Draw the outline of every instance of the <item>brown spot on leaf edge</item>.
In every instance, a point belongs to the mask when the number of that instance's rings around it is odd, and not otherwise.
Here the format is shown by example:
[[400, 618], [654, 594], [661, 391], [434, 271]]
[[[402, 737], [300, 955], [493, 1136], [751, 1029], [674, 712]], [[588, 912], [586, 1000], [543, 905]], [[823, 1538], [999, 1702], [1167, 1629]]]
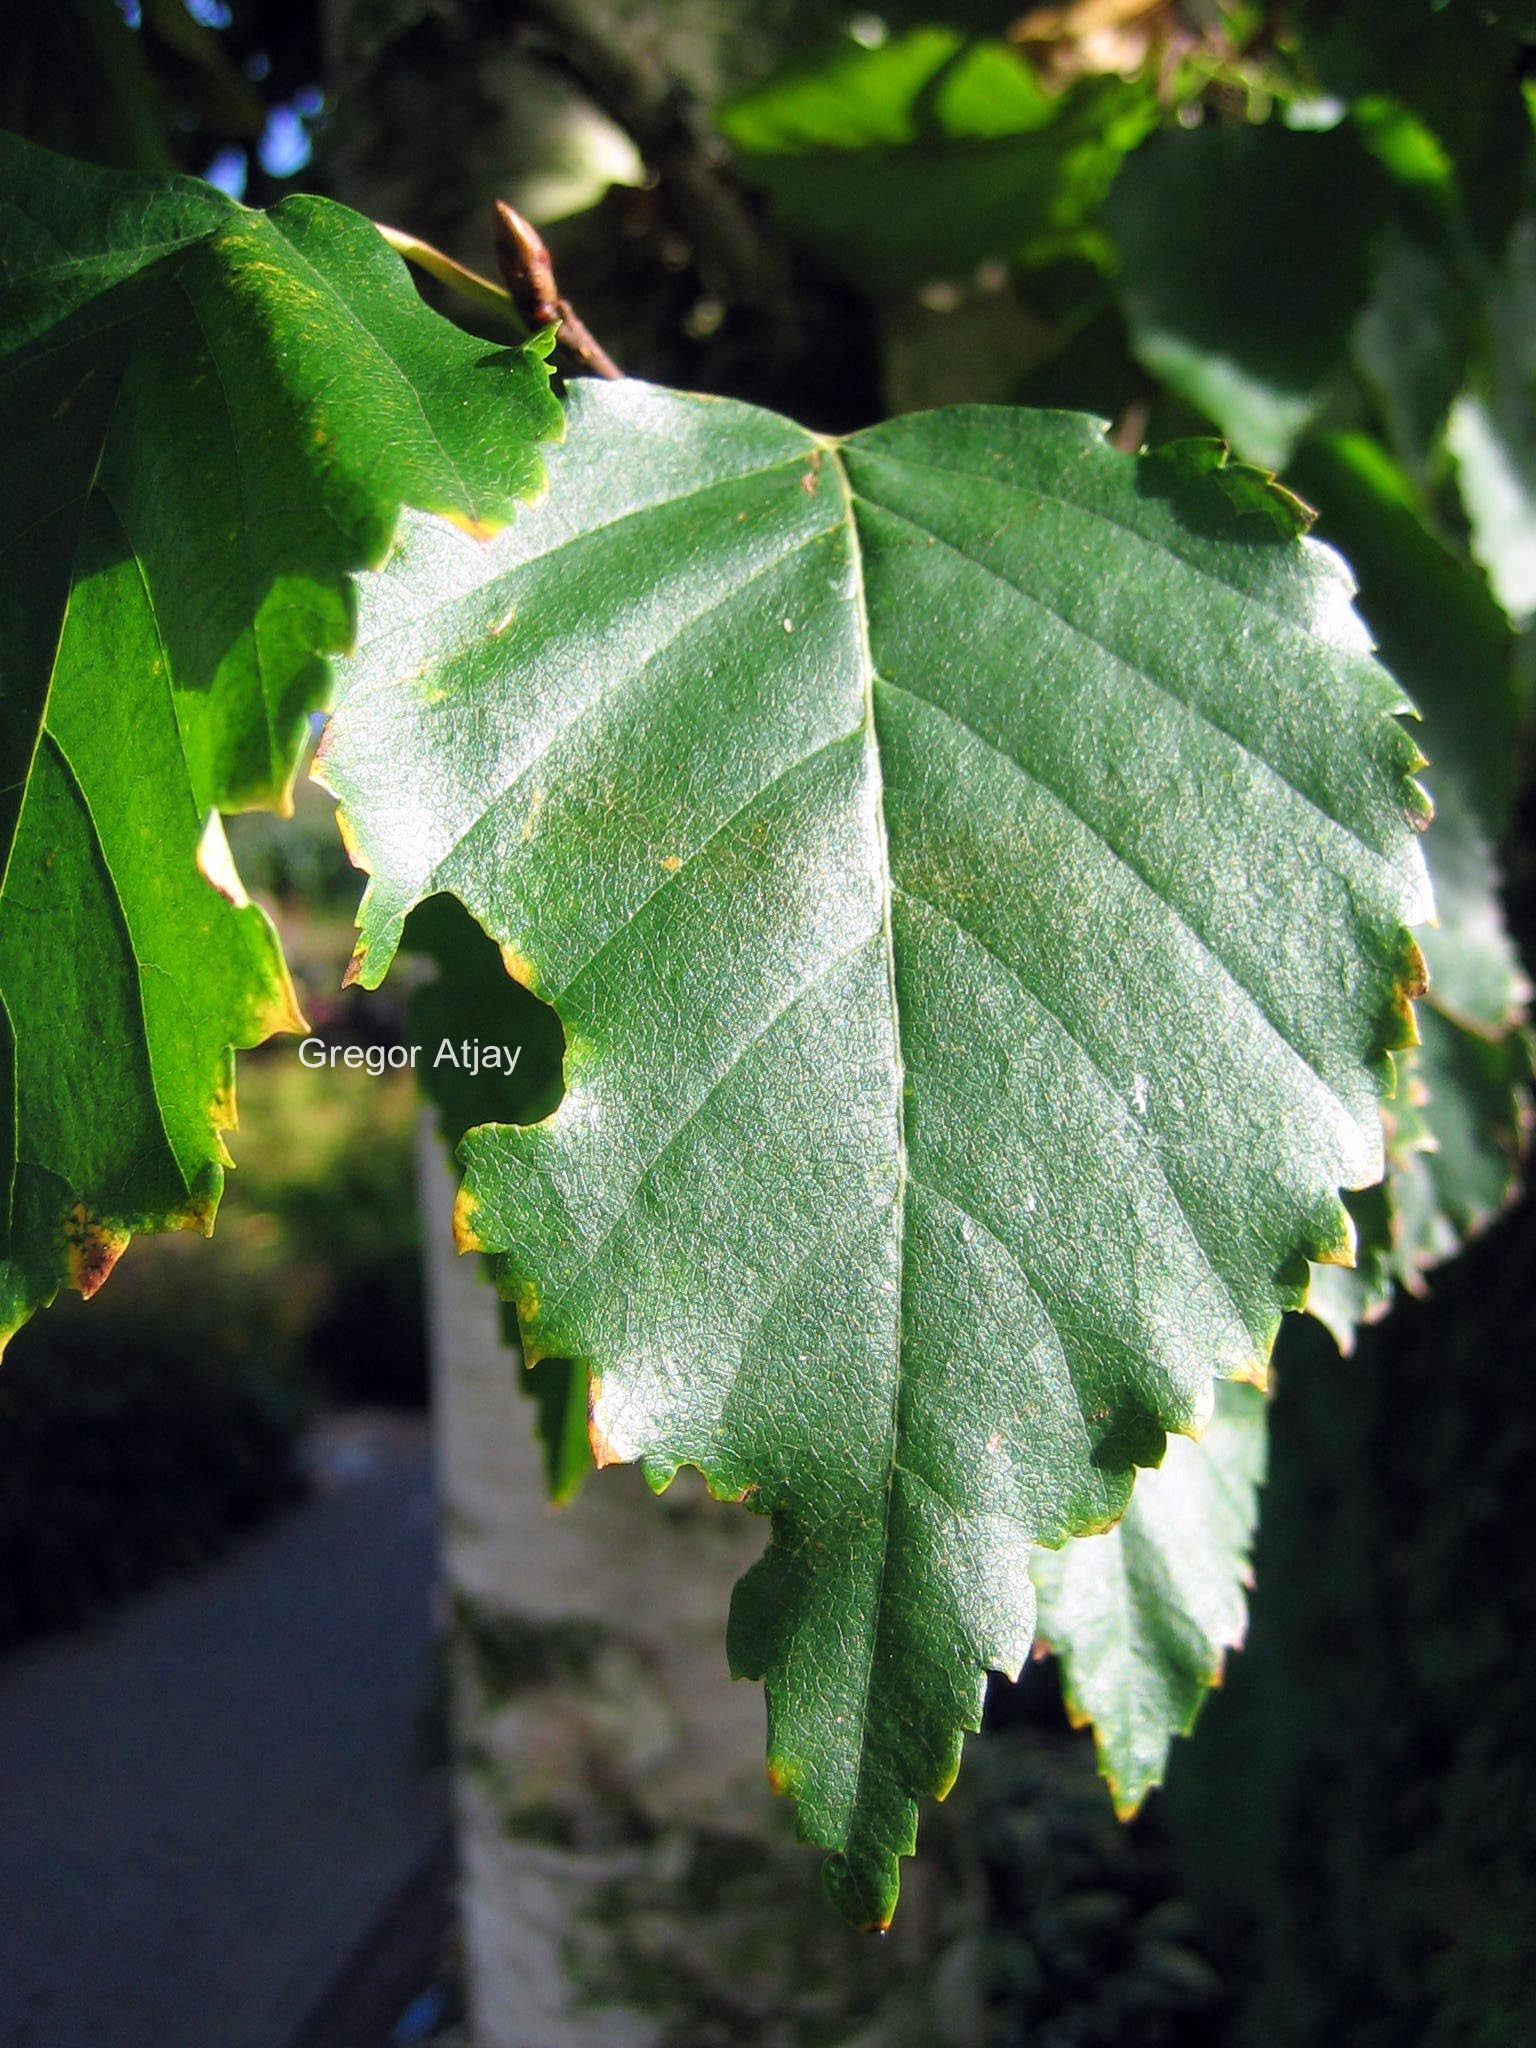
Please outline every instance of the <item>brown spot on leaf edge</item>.
[[66, 1248], [70, 1283], [84, 1299], [90, 1299], [105, 1283], [129, 1242], [129, 1233], [119, 1227], [89, 1216], [83, 1204], [76, 1202], [65, 1221]]

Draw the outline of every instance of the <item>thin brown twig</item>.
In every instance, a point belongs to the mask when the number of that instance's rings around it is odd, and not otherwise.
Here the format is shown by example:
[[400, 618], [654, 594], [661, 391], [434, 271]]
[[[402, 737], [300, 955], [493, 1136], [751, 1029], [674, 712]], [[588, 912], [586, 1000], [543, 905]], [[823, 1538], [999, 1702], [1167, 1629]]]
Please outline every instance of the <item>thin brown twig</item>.
[[1137, 453], [1143, 446], [1150, 418], [1150, 400], [1145, 397], [1136, 397], [1127, 404], [1111, 427], [1107, 437], [1112, 447], [1123, 453]]
[[617, 380], [624, 374], [558, 289], [549, 251], [535, 228], [505, 201], [493, 202], [496, 260], [514, 307], [534, 331], [556, 323], [560, 341], [586, 367], [600, 377]]

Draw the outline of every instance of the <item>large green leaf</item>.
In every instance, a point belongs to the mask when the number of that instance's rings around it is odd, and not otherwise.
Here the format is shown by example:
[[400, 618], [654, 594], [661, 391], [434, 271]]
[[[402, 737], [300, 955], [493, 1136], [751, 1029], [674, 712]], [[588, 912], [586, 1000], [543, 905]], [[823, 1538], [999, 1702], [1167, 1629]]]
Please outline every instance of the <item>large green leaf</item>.
[[1105, 212], [1120, 255], [1120, 295], [1134, 350], [1145, 366], [1215, 423], [1241, 456], [1271, 468], [1283, 467], [1301, 433], [1320, 411], [1343, 366], [1348, 339], [1371, 289], [1373, 240], [1382, 221], [1386, 178], [1348, 126], [1323, 133], [1293, 132], [1274, 122], [1254, 127], [1207, 127], [1155, 136], [1125, 162]]
[[1164, 1776], [1172, 1738], [1190, 1732], [1208, 1690], [1220, 1682], [1227, 1650], [1240, 1647], [1246, 1629], [1248, 1570], [1268, 1447], [1264, 1391], [1226, 1383], [1218, 1388], [1215, 1414], [1202, 1442], [1172, 1438], [1161, 1467], [1140, 1475], [1127, 1513], [1113, 1529], [1039, 1554], [1032, 1567], [1038, 1592], [1040, 1638], [1060, 1659], [1065, 1697], [1074, 1722], [1092, 1724], [1100, 1765], [1121, 1817], [1129, 1817]]
[[269, 217], [245, 211], [201, 183], [100, 173], [0, 136], [0, 1007], [5, 1011], [6, 1114], [0, 1128], [0, 1338], [68, 1280], [91, 1292], [133, 1230], [211, 1224], [227, 1158], [220, 1134], [233, 1120], [233, 1049], [298, 1022], [275, 940], [261, 913], [245, 903], [223, 843], [217, 808], [284, 800], [331, 654], [352, 634], [350, 573], [383, 559], [403, 501], [491, 530], [540, 482], [536, 437], [557, 431], [560, 416], [536, 350], [487, 351], [422, 306], [402, 265], [365, 221], [318, 200], [292, 200]]
[[985, 259], [1051, 251], [1090, 222], [1122, 157], [1139, 142], [1159, 116], [1154, 89], [1115, 78], [1090, 80], [1061, 93], [1048, 92], [1022, 54], [1005, 43], [971, 40], [951, 29], [919, 28], [871, 49], [849, 40], [792, 67], [719, 111], [719, 125], [736, 148], [742, 173], [766, 192], [782, 225], [825, 261], [832, 273], [880, 293], [965, 273]]
[[990, 1667], [1016, 1671], [1032, 1638], [1031, 1550], [1116, 1519], [1136, 1467], [1209, 1417], [1213, 1377], [1261, 1377], [1281, 1311], [1300, 1302], [1309, 1258], [1349, 1256], [1339, 1188], [1380, 1174], [1379, 1104], [1420, 967], [1404, 925], [1427, 912], [1414, 743], [1393, 717], [1405, 700], [1371, 656], [1337, 558], [1297, 538], [1296, 502], [1203, 442], [1140, 460], [1114, 452], [1091, 419], [975, 408], [910, 417], [836, 444], [751, 409], [625, 385], [578, 388], [546, 510], [479, 552], [438, 522], [414, 521], [370, 594], [323, 763], [368, 876], [356, 964], [367, 985], [383, 977], [414, 904], [456, 894], [564, 1023], [566, 1096], [544, 1122], [468, 1134], [462, 1241], [495, 1253], [530, 1354], [572, 1357], [590, 1369], [598, 1459], [640, 1459], [658, 1486], [685, 1462], [775, 1521], [769, 1552], [738, 1590], [729, 1631], [733, 1667], [768, 1681], [770, 1765], [852, 1918], [886, 1922], [921, 1797], [950, 1783]]

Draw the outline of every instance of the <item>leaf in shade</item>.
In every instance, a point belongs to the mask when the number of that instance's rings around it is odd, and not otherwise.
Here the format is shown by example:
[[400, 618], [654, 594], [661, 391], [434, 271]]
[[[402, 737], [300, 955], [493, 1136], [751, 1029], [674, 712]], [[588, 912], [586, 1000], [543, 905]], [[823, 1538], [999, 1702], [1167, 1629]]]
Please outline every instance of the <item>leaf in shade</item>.
[[718, 124], [736, 150], [742, 175], [765, 191], [781, 224], [825, 263], [832, 274], [878, 293], [893, 293], [930, 279], [959, 277], [989, 258], [1053, 253], [1090, 225], [1120, 161], [1158, 119], [1153, 87], [1116, 78], [1089, 79], [1056, 94], [1043, 87], [1026, 58], [1006, 43], [970, 40], [950, 29], [918, 28], [871, 49], [850, 40], [793, 67], [719, 111]]
[[1067, 1708], [1076, 1725], [1091, 1724], [1100, 1764], [1119, 1814], [1129, 1818], [1164, 1776], [1173, 1737], [1190, 1732], [1209, 1689], [1220, 1683], [1227, 1650], [1240, 1648], [1246, 1628], [1249, 1568], [1267, 1447], [1266, 1401], [1262, 1390], [1239, 1383], [1219, 1386], [1213, 1419], [1200, 1443], [1172, 1437], [1162, 1466], [1140, 1475], [1127, 1513], [1113, 1529], [1038, 1554], [1032, 1567], [1039, 1597], [1040, 1644], [1059, 1657]]
[[[432, 964], [434, 977], [412, 990], [407, 1019], [408, 1036], [417, 1049], [417, 1077], [438, 1115], [441, 1135], [451, 1155], [474, 1124], [532, 1122], [554, 1110], [560, 1100], [563, 1037], [556, 1014], [506, 973], [496, 946], [454, 898], [438, 895], [412, 913], [401, 945]], [[586, 1382], [581, 1368], [558, 1358], [539, 1358], [519, 1374], [519, 1383], [533, 1401], [549, 1492], [558, 1504], [572, 1499], [593, 1467], [587, 1439]], [[517, 1048], [517, 1063], [509, 1076], [496, 1068], [471, 1073], [467, 1060], [443, 1056], [444, 1044], [455, 1048], [468, 1040]], [[516, 1314], [510, 1304], [502, 1303], [503, 1340], [518, 1349]]]
[[1363, 1255], [1354, 1272], [1319, 1275], [1312, 1306], [1346, 1344], [1354, 1321], [1374, 1319], [1390, 1302], [1395, 1284], [1420, 1291], [1428, 1268], [1453, 1254], [1514, 1197], [1528, 1119], [1532, 1053], [1526, 1027], [1527, 983], [1505, 921], [1497, 850], [1509, 826], [1529, 708], [1512, 633], [1478, 573], [1430, 533], [1416, 489], [1379, 446], [1357, 433], [1309, 441], [1288, 474], [1320, 510], [1319, 532], [1342, 547], [1360, 581], [1359, 605], [1385, 659], [1419, 706], [1437, 817], [1424, 843], [1440, 923], [1420, 935], [1432, 978], [1418, 1017], [1423, 1045], [1402, 1057], [1399, 1095], [1385, 1110], [1390, 1174], [1386, 1188], [1367, 1197], [1360, 1218]]
[[1274, 124], [1159, 133], [1125, 162], [1105, 213], [1120, 256], [1119, 291], [1134, 351], [1144, 366], [1214, 422], [1241, 457], [1273, 469], [1283, 468], [1304, 428], [1317, 416], [1344, 364], [1352, 328], [1368, 295], [1373, 273], [1373, 243], [1384, 213], [1386, 177], [1347, 126], [1324, 133], [1295, 132]]
[[1497, 283], [1489, 296], [1485, 346], [1469, 387], [1452, 409], [1448, 436], [1471, 529], [1471, 545], [1505, 611], [1516, 624], [1527, 624], [1536, 612], [1536, 217], [1521, 220], [1512, 234]]

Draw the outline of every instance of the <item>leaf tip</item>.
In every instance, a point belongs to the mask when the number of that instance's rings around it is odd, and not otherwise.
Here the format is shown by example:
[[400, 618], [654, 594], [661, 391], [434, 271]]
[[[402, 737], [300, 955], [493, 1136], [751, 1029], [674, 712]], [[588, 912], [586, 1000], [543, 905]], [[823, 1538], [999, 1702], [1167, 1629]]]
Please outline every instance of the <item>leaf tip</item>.
[[235, 867], [219, 811], [215, 809], [209, 811], [196, 851], [196, 865], [203, 878], [236, 909], [243, 909], [249, 906], [250, 899]]
[[129, 1243], [130, 1232], [89, 1215], [82, 1203], [76, 1202], [65, 1221], [67, 1267], [70, 1283], [84, 1300], [92, 1298], [105, 1283]]
[[1147, 1784], [1135, 1789], [1125, 1788], [1106, 1776], [1105, 1780], [1116, 1819], [1123, 1824], [1127, 1824], [1135, 1818], [1140, 1811], [1152, 1786]]
[[890, 1930], [899, 1894], [899, 1865], [894, 1857], [877, 1856], [874, 1868], [844, 1852], [828, 1858], [823, 1871], [824, 1885], [835, 1907], [857, 1932], [883, 1935]]
[[291, 976], [285, 960], [280, 962], [280, 975], [258, 1015], [258, 1025], [262, 1038], [281, 1034], [303, 1036], [309, 1035], [310, 1026], [301, 1009]]
[[1238, 513], [1262, 518], [1282, 541], [1307, 535], [1319, 516], [1314, 508], [1276, 478], [1274, 471], [1233, 458], [1228, 444], [1216, 438], [1199, 436], [1171, 441], [1136, 458], [1146, 466], [1140, 473], [1151, 485], [1198, 486], [1208, 478]]
[[1308, 1253], [1310, 1262], [1318, 1266], [1352, 1269], [1356, 1266], [1358, 1254], [1358, 1234], [1354, 1220], [1345, 1204], [1340, 1201], [1336, 1206], [1331, 1233], [1317, 1242]]

